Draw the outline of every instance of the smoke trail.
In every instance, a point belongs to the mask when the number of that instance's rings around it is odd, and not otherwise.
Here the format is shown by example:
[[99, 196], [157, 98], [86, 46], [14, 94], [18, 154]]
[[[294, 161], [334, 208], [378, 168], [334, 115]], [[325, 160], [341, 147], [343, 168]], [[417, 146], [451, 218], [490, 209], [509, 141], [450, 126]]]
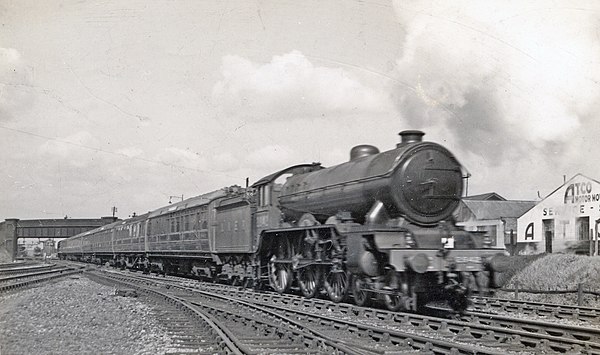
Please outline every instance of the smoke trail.
[[490, 158], [498, 164], [510, 154], [519, 154], [533, 149], [561, 151], [565, 160], [570, 148], [565, 143], [577, 138], [592, 137], [600, 132], [599, 124], [594, 124], [592, 112], [597, 112], [600, 107], [600, 47], [598, 30], [600, 11], [594, 2], [581, 2], [575, 6], [569, 2], [469, 1], [398, 1], [393, 2], [399, 19], [407, 31], [403, 55], [397, 62], [398, 74], [402, 81], [412, 83], [414, 91], [397, 88], [396, 102], [403, 115], [416, 126], [437, 126], [452, 132], [464, 150]]

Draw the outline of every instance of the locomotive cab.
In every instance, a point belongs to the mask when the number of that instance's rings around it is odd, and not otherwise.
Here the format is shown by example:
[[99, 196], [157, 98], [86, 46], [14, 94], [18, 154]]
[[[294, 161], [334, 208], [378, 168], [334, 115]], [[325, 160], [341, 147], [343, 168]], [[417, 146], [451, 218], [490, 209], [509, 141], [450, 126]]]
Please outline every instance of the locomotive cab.
[[285, 226], [282, 221], [283, 217], [278, 203], [283, 185], [278, 181], [282, 178], [291, 175], [302, 174], [323, 169], [319, 163], [296, 165], [282, 170], [261, 179], [251, 186], [255, 190], [256, 209], [255, 213], [256, 219], [256, 235], [259, 236], [266, 229], [278, 228]]

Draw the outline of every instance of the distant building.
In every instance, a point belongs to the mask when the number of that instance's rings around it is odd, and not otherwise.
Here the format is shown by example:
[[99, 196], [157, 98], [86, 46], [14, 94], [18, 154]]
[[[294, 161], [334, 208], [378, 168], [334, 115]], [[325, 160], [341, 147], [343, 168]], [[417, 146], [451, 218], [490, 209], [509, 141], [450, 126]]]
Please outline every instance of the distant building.
[[518, 243], [520, 252], [524, 253], [559, 252], [570, 252], [579, 254], [598, 255], [598, 244], [600, 216], [600, 183], [581, 174], [577, 174], [542, 200], [533, 208], [518, 219]]
[[527, 211], [536, 205], [534, 201], [508, 201], [504, 198], [495, 192], [485, 194], [466, 197], [463, 198], [454, 214], [457, 224], [470, 231], [485, 231], [492, 239], [493, 246], [505, 246], [511, 254], [515, 253], [517, 241], [517, 219]]

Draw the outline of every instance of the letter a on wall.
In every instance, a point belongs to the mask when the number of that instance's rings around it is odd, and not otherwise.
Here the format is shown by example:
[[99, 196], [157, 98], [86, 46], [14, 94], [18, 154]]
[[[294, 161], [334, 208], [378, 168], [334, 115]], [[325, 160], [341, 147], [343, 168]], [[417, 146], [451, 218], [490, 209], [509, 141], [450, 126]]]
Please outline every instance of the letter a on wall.
[[525, 231], [525, 240], [531, 239], [532, 241], [534, 238], [534, 224], [532, 221], [527, 227]]

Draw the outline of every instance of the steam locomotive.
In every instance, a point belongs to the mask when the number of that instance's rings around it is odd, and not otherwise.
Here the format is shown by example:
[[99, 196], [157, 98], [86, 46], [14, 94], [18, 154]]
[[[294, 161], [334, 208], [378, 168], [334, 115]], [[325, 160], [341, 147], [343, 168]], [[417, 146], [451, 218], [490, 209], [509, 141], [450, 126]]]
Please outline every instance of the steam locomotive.
[[363, 145], [352, 148], [349, 162], [326, 168], [317, 163], [296, 165], [271, 174], [246, 187], [232, 186], [162, 207], [154, 211], [74, 236], [59, 243], [59, 258], [111, 264], [118, 267], [196, 276], [202, 279], [275, 290], [280, 293], [296, 290], [306, 297], [314, 297], [324, 292], [333, 302], [340, 302], [351, 295], [357, 305], [366, 305], [374, 301], [382, 302], [390, 310], [418, 310], [432, 300], [445, 301], [454, 309], [461, 310], [467, 306], [468, 296], [472, 291], [485, 292], [494, 287], [494, 273], [502, 271], [504, 248], [491, 247], [491, 240], [482, 232], [468, 232], [456, 227], [452, 215], [459, 202], [463, 187], [463, 169], [453, 155], [440, 144], [422, 141], [423, 131], [400, 132], [401, 141], [396, 148], [381, 153], [375, 146]]

